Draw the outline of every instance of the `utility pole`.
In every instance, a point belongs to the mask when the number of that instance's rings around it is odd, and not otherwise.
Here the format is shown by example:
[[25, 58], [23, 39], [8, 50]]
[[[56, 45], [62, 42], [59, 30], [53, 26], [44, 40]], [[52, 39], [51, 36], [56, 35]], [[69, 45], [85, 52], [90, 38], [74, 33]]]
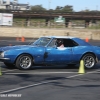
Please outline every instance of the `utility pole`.
[[96, 5], [96, 11], [98, 11], [98, 5]]
[[51, 25], [50, 19], [51, 21], [51, 10], [50, 12], [51, 6], [51, 0], [49, 0], [48, 3], [49, 3], [48, 6], [49, 15], [48, 24], [49, 29]]
[[51, 8], [51, 0], [49, 0], [49, 3], [48, 10], [52, 9]]

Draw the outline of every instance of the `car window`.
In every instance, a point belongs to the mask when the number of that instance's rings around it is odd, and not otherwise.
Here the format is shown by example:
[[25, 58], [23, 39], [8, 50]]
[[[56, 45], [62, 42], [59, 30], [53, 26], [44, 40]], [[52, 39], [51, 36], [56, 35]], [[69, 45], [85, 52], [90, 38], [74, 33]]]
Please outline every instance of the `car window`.
[[65, 39], [63, 40], [64, 42], [64, 46], [67, 47], [71, 47], [78, 46], [78, 44], [74, 41], [71, 39]]
[[48, 46], [49, 47], [56, 47], [56, 39], [53, 39]]
[[[74, 40], [70, 39], [60, 39], [64, 41], [63, 42], [64, 47], [71, 47], [78, 46], [78, 45]], [[53, 39], [48, 46], [49, 47], [56, 47], [57, 45], [57, 39]]]
[[35, 41], [33, 45], [41, 46], [45, 46], [50, 42], [51, 38], [43, 37], [41, 38], [36, 41]]

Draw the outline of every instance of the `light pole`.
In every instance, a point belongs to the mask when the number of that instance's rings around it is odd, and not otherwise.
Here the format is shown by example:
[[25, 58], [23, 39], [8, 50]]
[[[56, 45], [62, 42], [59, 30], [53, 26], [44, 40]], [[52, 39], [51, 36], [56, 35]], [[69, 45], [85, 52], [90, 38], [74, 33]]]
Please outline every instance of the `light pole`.
[[[98, 5], [96, 5], [96, 9], [97, 15], [98, 17]], [[96, 26], [98, 26], [97, 21], [97, 19], [95, 23], [96, 23]]]
[[49, 2], [48, 8], [49, 14], [48, 25], [50, 29], [50, 25], [51, 23], [50, 24], [51, 16], [51, 11], [50, 13], [51, 5], [51, 0], [47, 1]]
[[48, 10], [52, 9], [51, 8], [51, 0], [49, 0], [49, 5]]
[[98, 5], [96, 5], [96, 11], [98, 11]]

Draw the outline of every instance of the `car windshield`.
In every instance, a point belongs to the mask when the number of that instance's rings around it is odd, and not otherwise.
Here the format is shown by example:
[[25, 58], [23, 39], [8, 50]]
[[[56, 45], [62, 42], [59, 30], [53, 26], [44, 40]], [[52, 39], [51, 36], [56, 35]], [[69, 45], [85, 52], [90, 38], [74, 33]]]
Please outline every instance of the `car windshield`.
[[51, 38], [43, 37], [40, 38], [33, 43], [31, 45], [37, 46], [35, 45], [40, 46], [45, 46], [50, 42]]

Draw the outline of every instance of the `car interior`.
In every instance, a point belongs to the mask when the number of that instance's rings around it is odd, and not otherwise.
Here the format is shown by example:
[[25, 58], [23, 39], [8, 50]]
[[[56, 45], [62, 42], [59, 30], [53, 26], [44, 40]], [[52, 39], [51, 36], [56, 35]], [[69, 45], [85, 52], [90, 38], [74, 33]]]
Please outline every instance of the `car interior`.
[[70, 39], [63, 39], [62, 38], [64, 47], [71, 47], [78, 46], [78, 44], [74, 41]]
[[[63, 42], [64, 47], [74, 47], [79, 45], [74, 41], [70, 39], [61, 39]], [[50, 47], [55, 47], [55, 45], [58, 46], [57, 41], [57, 39], [53, 39], [52, 42], [47, 46]]]

